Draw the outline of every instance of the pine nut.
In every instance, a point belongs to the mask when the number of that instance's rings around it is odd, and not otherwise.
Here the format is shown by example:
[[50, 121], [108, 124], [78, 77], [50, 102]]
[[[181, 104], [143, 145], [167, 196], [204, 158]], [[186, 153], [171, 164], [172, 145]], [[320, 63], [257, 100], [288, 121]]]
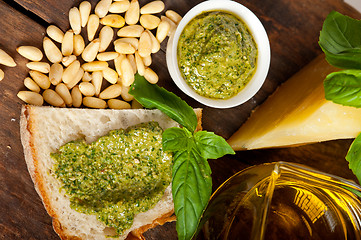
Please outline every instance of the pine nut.
[[122, 86], [122, 90], [121, 95], [122, 99], [126, 101], [130, 101], [134, 99], [134, 96], [128, 93], [130, 88], [130, 86], [128, 86], [120, 85]]
[[59, 49], [49, 38], [45, 37], [44, 36], [43, 44], [43, 48], [46, 56], [50, 62], [54, 63], [61, 62], [63, 56], [60, 50]]
[[83, 104], [87, 107], [101, 109], [103, 109], [107, 107], [107, 105], [106, 101], [103, 100], [98, 98], [92, 97], [84, 97], [83, 100]]
[[[0, 64], [2, 64], [6, 66], [13, 67], [17, 66], [16, 65], [15, 61], [14, 60], [9, 54], [4, 51], [5, 50], [0, 49]], [[42, 58], [42, 53], [41, 56]], [[40, 57], [40, 59], [39, 62], [41, 59]], [[37, 57], [36, 59], [38, 59]]]
[[64, 83], [59, 83], [55, 88], [55, 92], [62, 98], [66, 105], [70, 107], [72, 104], [72, 98], [69, 89], [67, 87]]
[[115, 98], [119, 96], [120, 96], [122, 87], [118, 84], [115, 84], [111, 85], [105, 89], [99, 94], [99, 98], [104, 99], [110, 99]]
[[130, 44], [125, 42], [119, 41], [115, 40], [117, 41], [114, 41], [114, 47], [115, 51], [121, 54], [133, 54], [135, 52], [135, 48]]
[[167, 36], [170, 30], [170, 23], [165, 20], [162, 20], [158, 26], [156, 33], [156, 36], [157, 40], [161, 43]]
[[93, 84], [89, 82], [81, 82], [79, 85], [79, 89], [81, 93], [85, 96], [93, 96], [95, 93], [95, 88]]
[[91, 14], [89, 17], [88, 23], [87, 26], [88, 40], [91, 41], [93, 40], [99, 26], [99, 17], [95, 14]]
[[82, 81], [86, 82], [90, 82], [92, 79], [92, 77], [90, 73], [88, 72], [84, 72], [84, 74], [82, 78]]
[[134, 109], [142, 109], [143, 107], [139, 102], [134, 99], [135, 100], [132, 100], [131, 104], [131, 108]]
[[37, 85], [43, 89], [47, 89], [49, 88], [51, 84], [49, 78], [44, 74], [37, 71], [32, 70], [28, 72], [32, 78], [37, 84]]
[[107, 68], [102, 71], [104, 79], [106, 79], [109, 83], [113, 84], [117, 83], [118, 77], [118, 73], [114, 70], [111, 68]]
[[119, 56], [119, 53], [115, 52], [102, 52], [104, 53], [100, 53], [97, 55], [97, 59], [100, 61], [108, 61], [113, 60]]
[[82, 66], [83, 70], [88, 72], [101, 71], [108, 67], [108, 63], [103, 61], [92, 61], [94, 62], [84, 63]]
[[82, 95], [80, 91], [78, 86], [75, 86], [71, 91], [72, 103], [74, 107], [80, 107], [82, 103]]
[[70, 82], [65, 85], [69, 88], [67, 89], [72, 89], [74, 86], [80, 82], [84, 74], [84, 70], [81, 68], [80, 68], [75, 76], [71, 81], [72, 82]]
[[120, 29], [119, 30], [117, 33], [118, 36], [121, 37], [131, 37], [136, 38], [140, 37], [144, 29], [142, 26], [138, 25], [132, 25], [130, 26], [126, 26]]
[[123, 54], [119, 54], [119, 56], [115, 59], [114, 60], [114, 66], [119, 76], [123, 75], [122, 74], [120, 64], [121, 66], [121, 62], [126, 56]]
[[1, 68], [0, 71], [0, 80], [1, 82], [4, 78], [5, 74], [3, 70]]
[[135, 59], [137, 70], [139, 75], [143, 76], [144, 75], [145, 67], [145, 66], [141, 57], [138, 52], [135, 52]]
[[160, 44], [158, 40], [156, 38], [151, 31], [147, 30], [146, 31], [149, 35], [151, 39], [151, 52], [153, 53], [157, 53], [160, 49]]
[[67, 56], [62, 59], [62, 64], [66, 67], [67, 67], [77, 59], [78, 58], [74, 55], [69, 55], [71, 56]]
[[44, 101], [42, 96], [38, 93], [30, 91], [19, 91], [17, 95], [17, 97], [21, 99], [23, 101], [29, 104], [33, 105], [42, 106]]
[[131, 37], [127, 38], [121, 38], [116, 40], [116, 41], [128, 43], [132, 45], [135, 49], [136, 51], [138, 48], [139, 44], [139, 40], [136, 38]]
[[97, 39], [95, 39], [86, 46], [82, 54], [83, 61], [90, 62], [94, 61], [98, 53], [100, 45], [100, 41], [97, 37]]
[[40, 87], [29, 77], [28, 77], [24, 79], [24, 83], [25, 87], [26, 87], [30, 90], [34, 92], [35, 92], [39, 93], [40, 91]]
[[[35, 62], [39, 61], [43, 58], [43, 54], [41, 50], [39, 48], [32, 46], [21, 46], [16, 49], [19, 54], [28, 59]], [[13, 59], [8, 55], [7, 54], [7, 59], [9, 67], [10, 66], [14, 66], [16, 65]], [[5, 59], [6, 55], [5, 55], [6, 53], [0, 49], [0, 59], [4, 59], [3, 62]], [[0, 62], [5, 65], [7, 64]]]
[[59, 43], [61, 43], [63, 40], [64, 34], [62, 30], [56, 26], [54, 25], [50, 25], [47, 29], [46, 31], [48, 36], [55, 41]]
[[79, 8], [81, 19], [81, 26], [84, 27], [85, 27], [88, 21], [89, 16], [91, 11], [91, 6], [90, 2], [86, 1], [84, 1], [80, 3]]
[[140, 24], [146, 29], [152, 30], [153, 29], [157, 28], [160, 22], [160, 19], [153, 15], [145, 14], [140, 17]]
[[169, 23], [170, 27], [170, 28], [168, 32], [168, 36], [169, 36], [173, 35], [177, 27], [177, 26], [172, 20], [165, 16], [161, 16], [161, 21], [165, 21]]
[[64, 35], [63, 41], [61, 47], [62, 54], [65, 56], [70, 56], [73, 52], [73, 45], [74, 41], [73, 38], [74, 34], [73, 30], [68, 30]]
[[63, 73], [62, 78], [63, 82], [66, 84], [70, 83], [76, 76], [80, 68], [80, 62], [77, 60], [76, 60], [66, 68]]
[[159, 78], [157, 74], [151, 69], [150, 68], [146, 68], [144, 73], [144, 77], [148, 82], [152, 84], [156, 84], [158, 82]]
[[114, 109], [130, 109], [131, 107], [132, 106], [128, 103], [124, 101], [117, 99], [109, 99], [107, 103], [108, 103], [109, 108]]
[[86, 46], [81, 56], [85, 60], [83, 61], [89, 62], [93, 62], [96, 57], [99, 51], [100, 44], [100, 40], [98, 39], [99, 38], [95, 39]]
[[145, 5], [140, 9], [140, 13], [143, 14], [152, 14], [159, 13], [163, 11], [165, 6], [163, 2], [161, 1], [153, 1]]
[[100, 20], [100, 22], [101, 24], [115, 28], [120, 28], [124, 26], [125, 22], [124, 18], [122, 16], [115, 14], [109, 14]]
[[182, 19], [182, 17], [176, 12], [172, 10], [167, 10], [165, 13], [166, 17], [167, 17], [175, 23], [178, 24]]
[[74, 7], [69, 10], [69, 22], [72, 29], [75, 35], [76, 34], [80, 34], [81, 30], [81, 18], [79, 9], [76, 7]]
[[125, 21], [128, 25], [132, 25], [137, 23], [139, 19], [140, 9], [138, 0], [132, 0], [130, 4], [129, 8], [126, 12], [125, 15]]
[[45, 101], [51, 105], [57, 107], [65, 107], [65, 103], [64, 101], [54, 90], [50, 89], [46, 89], [42, 94]]
[[120, 67], [122, 75], [123, 82], [122, 80], [122, 82], [124, 86], [130, 86], [134, 81], [134, 76], [132, 67], [128, 59], [126, 58], [124, 58], [120, 63]]
[[151, 39], [149, 35], [145, 30], [141, 35], [140, 37], [139, 44], [138, 52], [141, 57], [146, 57], [150, 56], [152, 48], [152, 46]]
[[108, 47], [113, 39], [114, 35], [114, 32], [112, 28], [108, 26], [104, 26], [100, 31], [99, 35], [100, 43], [99, 52], [104, 52]]
[[74, 35], [73, 52], [74, 55], [77, 56], [81, 55], [85, 47], [85, 43], [83, 37], [80, 35]]
[[134, 55], [133, 54], [129, 54], [128, 56], [127, 54], [127, 57], [132, 67], [134, 75], [135, 73], [136, 75], [137, 69], [137, 68]]
[[42, 73], [49, 73], [50, 69], [50, 65], [46, 62], [28, 62], [26, 65], [29, 69], [38, 71]]
[[92, 82], [95, 88], [95, 96], [99, 96], [101, 89], [103, 79], [103, 75], [101, 71], [96, 71], [92, 73]]
[[50, 68], [49, 75], [49, 79], [52, 84], [55, 85], [59, 84], [61, 82], [63, 73], [63, 66], [59, 63], [54, 63]]
[[152, 61], [152, 59], [150, 55], [146, 57], [142, 57], [142, 60], [145, 66], [147, 67], [151, 65]]
[[103, 18], [108, 12], [111, 4], [112, 2], [112, 0], [102, 0], [100, 1], [99, 1], [95, 8], [95, 14], [99, 16], [99, 18]]
[[109, 12], [114, 13], [121, 13], [125, 12], [129, 9], [130, 3], [128, 0], [122, 0], [124, 1], [113, 2], [110, 7], [109, 10]]

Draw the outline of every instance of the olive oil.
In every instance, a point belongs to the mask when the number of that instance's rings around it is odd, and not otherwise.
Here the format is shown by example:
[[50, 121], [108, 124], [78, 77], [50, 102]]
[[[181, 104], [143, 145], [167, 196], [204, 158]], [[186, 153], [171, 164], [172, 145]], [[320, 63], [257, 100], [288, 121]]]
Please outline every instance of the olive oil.
[[219, 188], [212, 197], [210, 203], [205, 212], [203, 220], [204, 224], [203, 232], [206, 239], [250, 239], [255, 240], [292, 239], [296, 240], [311, 239], [361, 239], [360, 229], [361, 225], [361, 203], [358, 193], [361, 189], [358, 185], [335, 176], [325, 174], [290, 163], [275, 163], [253, 167], [234, 176]]

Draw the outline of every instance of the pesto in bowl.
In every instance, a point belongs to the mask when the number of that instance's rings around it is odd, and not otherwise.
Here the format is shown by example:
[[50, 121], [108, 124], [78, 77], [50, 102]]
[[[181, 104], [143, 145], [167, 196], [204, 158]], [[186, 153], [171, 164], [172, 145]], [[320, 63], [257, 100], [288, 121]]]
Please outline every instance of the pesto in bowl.
[[[185, 14], [174, 33], [170, 35], [167, 46], [166, 55], [167, 66], [171, 77], [175, 84], [186, 94], [201, 103], [207, 106], [217, 108], [229, 108], [237, 106], [247, 101], [251, 98], [259, 91], [266, 79], [270, 64], [270, 46], [267, 34], [261, 22], [253, 12], [241, 4], [230, 0], [209, 0], [196, 5]], [[190, 38], [184, 45], [187, 50], [183, 54], [187, 57], [181, 57], [182, 53], [177, 53], [182, 43], [179, 44], [184, 29], [190, 26], [190, 33], [193, 31], [194, 39]], [[224, 16], [229, 20], [217, 20], [217, 25], [208, 23], [206, 19], [213, 17], [213, 15]], [[202, 24], [191, 26], [192, 21], [202, 17], [205, 30], [201, 28]], [[238, 51], [232, 47], [227, 47], [227, 44], [248, 44], [235, 47], [243, 49]], [[186, 81], [193, 81], [195, 86], [198, 90], [197, 91]], [[243, 51], [252, 49], [251, 56]], [[247, 59], [242, 58], [240, 54], [245, 54]], [[239, 60], [236, 60], [236, 54], [239, 54]], [[230, 34], [231, 30], [238, 33]], [[252, 36], [252, 42], [248, 37]], [[222, 30], [215, 30], [216, 27]], [[243, 71], [248, 73], [241, 74]], [[230, 22], [234, 22], [233, 26]], [[208, 76], [211, 80], [207, 80]]]
[[233, 97], [243, 89], [253, 76], [256, 69], [257, 55], [258, 53], [256, 44], [249, 30], [244, 22], [232, 14], [226, 12], [214, 11], [203, 13], [197, 16], [188, 23], [183, 30], [179, 38], [177, 56], [179, 69], [184, 79], [191, 88], [200, 95], [206, 97], [216, 99], [227, 99]]

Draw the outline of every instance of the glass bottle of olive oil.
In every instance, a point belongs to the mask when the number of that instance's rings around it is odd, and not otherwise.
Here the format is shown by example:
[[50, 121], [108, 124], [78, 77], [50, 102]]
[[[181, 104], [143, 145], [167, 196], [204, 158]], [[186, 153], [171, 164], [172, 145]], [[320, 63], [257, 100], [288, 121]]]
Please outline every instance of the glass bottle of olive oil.
[[235, 175], [228, 180], [214, 193], [202, 219], [204, 224], [203, 235], [205, 239], [230, 239], [271, 240], [275, 239], [280, 240], [285, 239], [289, 240], [320, 239], [361, 239], [361, 200], [360, 196], [361, 187], [354, 183], [341, 178], [316, 171], [300, 165], [282, 162], [266, 164], [249, 168]]

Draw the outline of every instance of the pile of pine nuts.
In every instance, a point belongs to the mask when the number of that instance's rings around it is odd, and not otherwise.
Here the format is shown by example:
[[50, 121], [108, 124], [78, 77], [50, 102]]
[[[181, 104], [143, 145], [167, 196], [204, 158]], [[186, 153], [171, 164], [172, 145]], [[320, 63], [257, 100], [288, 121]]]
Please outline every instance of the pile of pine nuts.
[[[1, 49], [0, 50], [0, 64], [10, 67], [15, 67], [17, 65], [14, 60], [8, 53]], [[0, 71], [0, 81], [4, 79], [4, 75], [5, 75], [3, 70], [1, 68]]]
[[[24, 81], [24, 85], [28, 90], [19, 92], [17, 96], [26, 103], [36, 105], [43, 105], [44, 101], [53, 106], [60, 107], [79, 107], [124, 109], [129, 108], [139, 108], [140, 106], [127, 91], [134, 80], [134, 75], [137, 73], [153, 84], [158, 83], [158, 75], [149, 67], [152, 62], [151, 54], [158, 52], [160, 48], [160, 43], [168, 36], [174, 33], [177, 25], [181, 19], [180, 15], [171, 10], [167, 10], [164, 16], [159, 17], [153, 14], [160, 14], [165, 8], [163, 1], [153, 1], [140, 8], [138, 0], [100, 0], [95, 7], [93, 15], [91, 11], [91, 4], [87, 1], [83, 1], [78, 7], [70, 8], [69, 15], [70, 29], [64, 33], [61, 29], [53, 25], [49, 26], [46, 31], [47, 35], [43, 40], [43, 49], [46, 57], [50, 63], [41, 61], [44, 53], [38, 48], [31, 46], [19, 46], [16, 52], [31, 61], [25, 65], [30, 69], [29, 76]], [[81, 30], [86, 27], [87, 33], [86, 41], [80, 34]], [[118, 38], [113, 42], [116, 28]], [[114, 69], [110, 66], [109, 61], [113, 61]], [[104, 78], [107, 84], [102, 83]], [[95, 37], [99, 29], [99, 35]]]

